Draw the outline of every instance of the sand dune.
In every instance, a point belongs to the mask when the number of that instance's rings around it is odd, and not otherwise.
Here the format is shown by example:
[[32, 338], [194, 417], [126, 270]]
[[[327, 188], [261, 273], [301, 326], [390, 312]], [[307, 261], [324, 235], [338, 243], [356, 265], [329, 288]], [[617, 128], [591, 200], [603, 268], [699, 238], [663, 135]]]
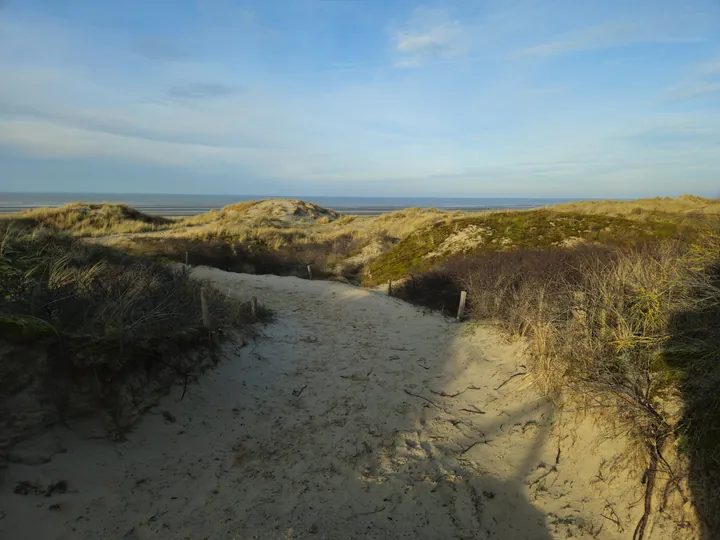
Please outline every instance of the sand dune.
[[[40, 465], [10, 464], [0, 488], [0, 536], [4, 539], [211, 539], [372, 538], [471, 539], [629, 538], [640, 512], [640, 483], [611, 467], [620, 449], [597, 439], [590, 420], [567, 418], [561, 425], [552, 405], [532, 390], [519, 345], [505, 344], [489, 327], [462, 325], [376, 292], [335, 283], [266, 276], [251, 276], [198, 267], [194, 273], [239, 297], [257, 296], [278, 315], [255, 343], [228, 345], [217, 368], [189, 387], [182, 401], [182, 388], [175, 389], [120, 442], [94, 438], [88, 427], [58, 428], [34, 443], [36, 451], [44, 448], [50, 461]], [[652, 522], [649, 539], [678, 537], [667, 522]]]

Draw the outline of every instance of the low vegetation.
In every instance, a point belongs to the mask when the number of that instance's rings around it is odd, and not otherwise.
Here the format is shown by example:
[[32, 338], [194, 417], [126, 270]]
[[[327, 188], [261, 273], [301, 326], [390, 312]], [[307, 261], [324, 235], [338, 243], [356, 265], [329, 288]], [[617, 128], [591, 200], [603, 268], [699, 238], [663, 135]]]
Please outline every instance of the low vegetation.
[[119, 244], [123, 251], [137, 255], [143, 255], [162, 261], [187, 262], [191, 265], [210, 266], [233, 272], [287, 276], [308, 277], [308, 266], [312, 267], [313, 276], [317, 278], [335, 278], [358, 282], [362, 264], [350, 255], [358, 252], [362, 253], [362, 247], [358, 240], [348, 235], [341, 235], [317, 242], [307, 241], [287, 244], [279, 247], [274, 247], [257, 238], [240, 240], [229, 237], [137, 237], [123, 241]]
[[[0, 233], [0, 455], [17, 440], [65, 417], [101, 411], [112, 429], [125, 428], [151, 403], [153, 396], [166, 390], [179, 377], [186, 379], [207, 365], [208, 355], [195, 352], [211, 350], [227, 329], [238, 329], [252, 322], [249, 306], [236, 302], [191, 278], [186, 270], [142, 258], [133, 257], [102, 246], [91, 244], [43, 227], [28, 229], [24, 225], [4, 220]], [[201, 293], [207, 306], [208, 319], [203, 319]]]
[[[256, 202], [241, 203], [216, 212], [212, 212], [177, 222], [161, 235], [152, 234], [124, 235], [102, 240], [120, 249], [157, 257], [162, 259], [184, 262], [186, 254], [190, 263], [214, 266], [227, 270], [284, 275], [307, 276], [306, 266], [311, 264], [315, 276], [360, 282], [367, 264], [418, 228], [429, 224], [454, 219], [462, 214], [414, 208], [374, 217], [344, 216], [327, 220], [327, 211], [310, 208], [318, 220], [306, 218], [307, 209], [302, 205], [293, 211], [295, 201], [290, 206], [280, 205], [281, 210], [287, 217], [301, 215], [301, 219], [273, 217], [248, 217], [248, 209], [256, 208]], [[275, 204], [279, 201], [265, 201]]]
[[401, 279], [411, 274], [429, 269], [452, 256], [515, 250], [555, 248], [569, 248], [580, 245], [617, 246], [639, 245], [649, 241], [691, 237], [695, 232], [694, 228], [667, 221], [660, 221], [644, 224], [623, 218], [541, 210], [521, 212], [489, 213], [471, 217], [463, 217], [445, 222], [438, 222], [416, 231], [379, 257], [368, 268], [367, 283], [382, 283], [390, 279]]
[[28, 227], [43, 226], [72, 233], [77, 236], [101, 236], [113, 234], [139, 233], [160, 230], [168, 227], [173, 221], [167, 218], [148, 215], [126, 205], [105, 203], [99, 204], [79, 203], [65, 205], [57, 208], [41, 208], [29, 210], [14, 216], [3, 216], [2, 221], [12, 220], [16, 226], [21, 223]]
[[574, 202], [557, 205], [551, 208], [558, 211], [610, 216], [619, 216], [639, 221], [671, 220], [677, 223], [690, 224], [701, 224], [711, 223], [720, 217], [720, 199], [711, 199], [690, 195], [685, 195], [675, 198], [661, 197], [632, 200], [610, 200]]
[[231, 231], [248, 227], [281, 227], [288, 224], [327, 224], [341, 217], [337, 212], [304, 201], [285, 199], [268, 199], [260, 201], [247, 201], [229, 205], [217, 211], [214, 210], [178, 221], [175, 226], [176, 230], [191, 227], [202, 227], [202, 232], [212, 232], [216, 235], [222, 235], [227, 236]]

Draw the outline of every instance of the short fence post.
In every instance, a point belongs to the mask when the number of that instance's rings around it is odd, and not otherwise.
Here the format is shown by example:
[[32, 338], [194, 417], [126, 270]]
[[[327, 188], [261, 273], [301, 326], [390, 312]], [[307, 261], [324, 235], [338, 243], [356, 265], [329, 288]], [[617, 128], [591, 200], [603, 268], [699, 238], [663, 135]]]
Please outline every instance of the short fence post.
[[205, 293], [205, 286], [203, 285], [200, 292], [201, 307], [202, 321], [204, 327], [209, 329], [210, 325], [209, 316], [207, 301]]
[[461, 291], [460, 295], [460, 299], [457, 316], [457, 321], [461, 321], [464, 315], [466, 303], [467, 294], [466, 291]]
[[189, 264], [189, 256], [187, 250], [185, 253], [185, 265], [188, 266]]
[[307, 265], [307, 270], [310, 281], [311, 280], [313, 279], [312, 270], [312, 269], [311, 265]]
[[257, 319], [257, 312], [258, 302], [257, 297], [252, 296], [251, 301], [251, 314], [253, 319]]
[[388, 282], [388, 296], [393, 296], [392, 285], [392, 280], [389, 279]]

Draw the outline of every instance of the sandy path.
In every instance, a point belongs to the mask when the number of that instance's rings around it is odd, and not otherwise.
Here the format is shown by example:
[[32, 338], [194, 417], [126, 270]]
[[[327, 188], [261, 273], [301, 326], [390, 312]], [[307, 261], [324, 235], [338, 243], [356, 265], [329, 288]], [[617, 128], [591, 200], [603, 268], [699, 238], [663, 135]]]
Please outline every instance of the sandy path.
[[[364, 538], [481, 539], [607, 538], [628, 537], [598, 515], [605, 506], [589, 494], [587, 468], [564, 457], [556, 471], [558, 441], [550, 436], [554, 422], [552, 407], [528, 388], [528, 378], [520, 376], [501, 386], [511, 375], [525, 370], [516, 347], [503, 344], [489, 328], [464, 326], [377, 293], [340, 284], [267, 276], [248, 276], [201, 268], [194, 273], [243, 298], [254, 295], [277, 312], [277, 321], [264, 329], [264, 337], [243, 348], [227, 347], [224, 363], [190, 387], [181, 403], [179, 388], [166, 398], [121, 443], [78, 436], [78, 430], [57, 429], [50, 434], [67, 450], [41, 466], [11, 464], [0, 487], [0, 537], [4, 539], [216, 539]], [[44, 496], [11, 493], [20, 480], [44, 485], [67, 480], [68, 492]]]

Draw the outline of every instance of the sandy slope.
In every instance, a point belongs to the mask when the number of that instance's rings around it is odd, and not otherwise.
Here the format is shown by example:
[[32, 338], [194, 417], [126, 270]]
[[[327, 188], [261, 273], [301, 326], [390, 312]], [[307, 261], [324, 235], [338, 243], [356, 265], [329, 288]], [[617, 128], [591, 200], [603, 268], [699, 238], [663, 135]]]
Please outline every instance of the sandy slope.
[[[263, 338], [242, 348], [228, 347], [224, 363], [190, 387], [180, 403], [181, 388], [162, 401], [121, 443], [79, 435], [61, 428], [48, 435], [67, 450], [43, 465], [10, 465], [0, 486], [0, 539], [207, 539], [373, 538], [472, 539], [629, 538], [639, 511], [637, 483], [618, 479], [609, 487], [612, 447], [583, 434], [592, 432], [586, 422], [569, 438], [558, 426], [550, 404], [533, 393], [526, 376], [508, 377], [525, 370], [517, 347], [503, 344], [489, 328], [464, 326], [377, 293], [340, 284], [277, 277], [228, 274], [218, 270], [196, 269], [195, 273], [242, 297], [254, 295], [277, 312], [277, 321], [265, 329]], [[44, 486], [66, 480], [66, 493], [17, 495], [12, 490], [22, 480]], [[650, 538], [672, 537], [655, 527]]]

